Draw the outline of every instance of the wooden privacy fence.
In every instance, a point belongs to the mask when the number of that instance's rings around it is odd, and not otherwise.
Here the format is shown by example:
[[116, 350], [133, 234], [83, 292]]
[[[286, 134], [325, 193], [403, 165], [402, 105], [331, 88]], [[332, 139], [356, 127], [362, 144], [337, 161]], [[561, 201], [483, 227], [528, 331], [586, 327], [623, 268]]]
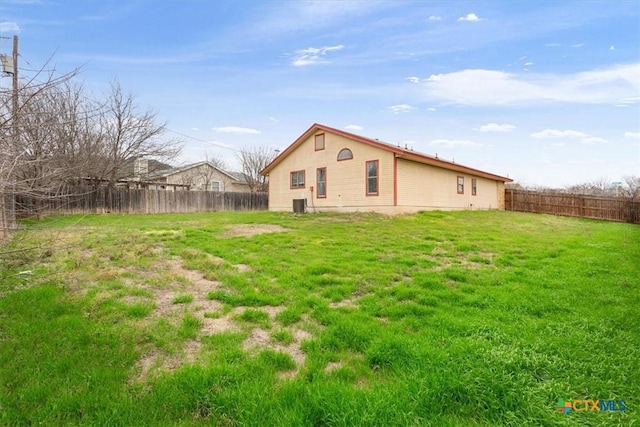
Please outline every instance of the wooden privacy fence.
[[601, 197], [582, 195], [515, 190], [507, 189], [505, 193], [505, 209], [513, 211], [532, 212], [606, 220], [635, 223], [640, 223], [640, 201], [621, 197]]
[[233, 192], [191, 191], [177, 191], [138, 189], [131, 189], [122, 187], [90, 186], [75, 186], [65, 188], [62, 194], [52, 194], [47, 197], [39, 197], [35, 198], [16, 196], [16, 212], [20, 218], [53, 214], [108, 213], [133, 214], [169, 213], [193, 213], [200, 212], [264, 210], [268, 209], [268, 195], [264, 193]]

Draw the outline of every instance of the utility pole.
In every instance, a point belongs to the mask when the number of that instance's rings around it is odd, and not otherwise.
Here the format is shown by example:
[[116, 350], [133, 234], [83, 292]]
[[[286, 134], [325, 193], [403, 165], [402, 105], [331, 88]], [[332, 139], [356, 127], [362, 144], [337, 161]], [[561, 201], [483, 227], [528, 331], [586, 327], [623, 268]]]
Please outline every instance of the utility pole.
[[[11, 143], [15, 149], [18, 144], [19, 135], [18, 126], [19, 91], [18, 68], [18, 37], [16, 34], [13, 38], [12, 62], [8, 63], [6, 56], [2, 55], [2, 70], [6, 73], [12, 75], [12, 100], [11, 123]], [[0, 187], [0, 237], [6, 237], [10, 229], [14, 228], [16, 224], [15, 209], [15, 176], [12, 169], [15, 165], [5, 165], [1, 165], [2, 166], [9, 169], [7, 176], [10, 187], [8, 195], [5, 188]], [[2, 184], [2, 177], [0, 177], [0, 184]]]
[[14, 34], [13, 39], [13, 50], [12, 54], [13, 62], [12, 90], [13, 90], [12, 95], [13, 102], [12, 103], [12, 112], [13, 132], [14, 142], [16, 142], [18, 135], [17, 119], [18, 111], [18, 36]]

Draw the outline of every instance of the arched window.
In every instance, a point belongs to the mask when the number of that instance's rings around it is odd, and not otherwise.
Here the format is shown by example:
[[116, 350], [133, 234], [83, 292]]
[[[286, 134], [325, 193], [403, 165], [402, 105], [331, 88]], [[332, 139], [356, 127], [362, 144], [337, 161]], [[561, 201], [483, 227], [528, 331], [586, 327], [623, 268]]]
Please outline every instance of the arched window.
[[353, 155], [350, 149], [346, 148], [343, 148], [338, 154], [337, 159], [338, 161], [347, 160], [353, 159]]

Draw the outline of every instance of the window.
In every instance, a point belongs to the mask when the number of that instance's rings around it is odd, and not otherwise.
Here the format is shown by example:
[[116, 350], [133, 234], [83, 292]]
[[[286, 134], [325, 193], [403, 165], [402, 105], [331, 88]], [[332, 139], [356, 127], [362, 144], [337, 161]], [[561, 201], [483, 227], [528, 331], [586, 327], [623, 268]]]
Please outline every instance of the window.
[[220, 191], [220, 182], [218, 181], [212, 181], [211, 184], [211, 191], [218, 192]]
[[378, 195], [378, 159], [373, 161], [366, 161], [366, 181], [367, 195]]
[[317, 198], [326, 198], [326, 168], [318, 168], [317, 171], [317, 178], [316, 182], [317, 186], [317, 192], [316, 194]]
[[473, 196], [477, 195], [477, 181], [476, 179], [472, 179], [472, 194]]
[[325, 150], [325, 134], [317, 134], [319, 135], [315, 135], [315, 151]]
[[290, 188], [292, 189], [303, 188], [305, 187], [305, 172], [306, 171], [303, 170], [299, 171], [295, 171], [290, 173], [291, 180], [290, 184]]
[[457, 179], [457, 193], [460, 194], [464, 194], [464, 177], [460, 176], [458, 176]]
[[353, 155], [350, 149], [346, 148], [343, 148], [338, 154], [337, 159], [338, 161], [347, 160], [353, 159]]

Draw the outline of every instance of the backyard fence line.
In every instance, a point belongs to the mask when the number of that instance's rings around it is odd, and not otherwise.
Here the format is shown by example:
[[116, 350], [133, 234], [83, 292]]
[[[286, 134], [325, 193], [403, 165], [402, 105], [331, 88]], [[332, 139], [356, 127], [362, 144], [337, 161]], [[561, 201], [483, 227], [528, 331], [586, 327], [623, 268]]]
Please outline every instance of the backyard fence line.
[[558, 193], [553, 193], [505, 189], [505, 209], [512, 211], [543, 213], [564, 216], [578, 217], [640, 224], [640, 200], [632, 200], [622, 197], [604, 197]]
[[134, 189], [123, 187], [77, 185], [65, 187], [63, 191], [56, 194], [35, 197], [15, 196], [15, 210], [18, 218], [39, 217], [55, 214], [80, 214], [103, 213], [132, 214], [180, 213], [192, 213], [222, 211], [268, 210], [268, 193], [234, 192], [192, 191], [176, 191], [141, 189]]

